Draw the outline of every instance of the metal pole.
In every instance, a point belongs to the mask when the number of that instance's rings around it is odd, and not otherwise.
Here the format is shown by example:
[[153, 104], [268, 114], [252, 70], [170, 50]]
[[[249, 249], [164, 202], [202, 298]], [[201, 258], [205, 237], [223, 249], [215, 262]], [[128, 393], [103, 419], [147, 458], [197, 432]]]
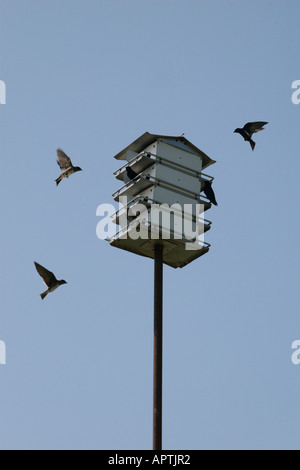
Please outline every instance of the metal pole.
[[163, 251], [163, 245], [155, 245], [154, 262], [154, 333], [153, 356], [153, 450], [162, 450], [162, 363], [163, 313]]

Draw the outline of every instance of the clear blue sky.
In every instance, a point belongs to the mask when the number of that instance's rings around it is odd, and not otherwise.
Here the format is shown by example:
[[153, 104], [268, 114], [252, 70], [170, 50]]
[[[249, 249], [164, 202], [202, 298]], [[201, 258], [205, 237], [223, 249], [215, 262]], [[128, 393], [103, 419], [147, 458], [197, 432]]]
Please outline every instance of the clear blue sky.
[[[291, 104], [292, 82], [299, 79], [300, 1], [180, 0], [26, 0], [2, 0], [0, 21], [1, 75], [7, 86], [6, 104], [1, 106], [1, 320], [0, 339], [7, 344], [7, 364], [1, 366], [0, 445], [1, 449], [152, 449], [153, 261], [116, 249], [96, 237], [96, 206], [113, 202], [112, 193], [121, 186], [112, 173], [121, 165], [112, 157], [144, 132], [175, 135], [182, 134], [218, 162], [209, 168], [219, 206], [211, 208], [206, 217], [214, 223], [205, 240], [212, 244], [209, 253], [183, 269], [164, 268], [163, 448], [168, 449], [300, 449], [300, 367], [291, 363], [291, 343], [300, 338], [299, 283], [300, 105]], [[34, 259], [68, 282], [41, 302], [39, 294], [45, 289], [33, 265]], [[59, 171], [56, 161], [56, 147], [61, 147], [83, 171], [55, 186]], [[255, 136], [255, 151], [232, 130], [254, 120], [269, 121], [264, 131]]]

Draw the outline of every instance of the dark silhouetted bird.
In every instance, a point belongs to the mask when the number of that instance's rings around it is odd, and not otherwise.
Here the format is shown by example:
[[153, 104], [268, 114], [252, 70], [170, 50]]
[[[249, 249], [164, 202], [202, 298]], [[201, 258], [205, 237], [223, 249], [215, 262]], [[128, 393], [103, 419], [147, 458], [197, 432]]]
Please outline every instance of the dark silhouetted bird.
[[60, 167], [61, 171], [62, 169], [62, 174], [55, 180], [57, 186], [63, 178], [67, 177], [67, 178], [74, 173], [83, 170], [79, 167], [74, 167], [72, 164], [71, 160], [61, 149], [57, 149], [57, 162]]
[[126, 170], [128, 176], [131, 180], [134, 179], [137, 175], [138, 177], [138, 174], [134, 172], [130, 166], [128, 166], [127, 165]]
[[256, 144], [252, 139], [252, 134], [258, 132], [262, 130], [264, 125], [268, 124], [268, 122], [250, 122], [246, 124], [245, 124], [243, 128], [239, 128], [235, 129], [234, 133], [239, 133], [244, 139], [245, 141], [249, 141], [249, 142], [251, 146], [252, 150], [254, 150]]
[[212, 188], [212, 184], [211, 181], [207, 180], [202, 180], [201, 185], [201, 189], [209, 200], [210, 202], [217, 206], [218, 205], [216, 200], [214, 192]]
[[55, 291], [53, 290], [57, 289], [60, 285], [68, 283], [64, 280], [57, 280], [54, 274], [36, 262], [34, 262], [36, 269], [39, 274], [43, 279], [44, 283], [47, 287], [47, 290], [41, 294], [40, 295], [42, 300], [49, 293]]

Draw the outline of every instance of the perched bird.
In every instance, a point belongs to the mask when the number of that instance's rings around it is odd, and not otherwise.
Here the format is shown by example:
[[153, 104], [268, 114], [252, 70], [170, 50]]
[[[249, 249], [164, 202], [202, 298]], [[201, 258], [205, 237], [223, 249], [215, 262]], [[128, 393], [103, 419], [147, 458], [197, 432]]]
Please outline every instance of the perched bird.
[[83, 170], [79, 167], [74, 167], [72, 164], [71, 160], [61, 149], [57, 149], [57, 162], [60, 167], [61, 171], [62, 169], [62, 174], [55, 180], [57, 186], [63, 178], [67, 177], [67, 178], [72, 174], [78, 171], [82, 171]]
[[218, 205], [216, 200], [214, 192], [212, 188], [212, 184], [211, 181], [207, 180], [202, 180], [201, 185], [201, 192], [202, 190], [207, 198], [208, 198], [210, 202], [217, 206]]
[[60, 285], [68, 283], [64, 280], [57, 280], [54, 274], [36, 262], [34, 262], [36, 269], [39, 274], [43, 279], [44, 283], [47, 287], [48, 289], [40, 295], [42, 300], [49, 293], [55, 291], [53, 290], [57, 289]]
[[252, 139], [252, 134], [258, 132], [262, 130], [264, 125], [268, 124], [268, 122], [250, 122], [246, 124], [245, 124], [243, 128], [239, 128], [235, 129], [234, 133], [239, 133], [244, 139], [245, 141], [249, 141], [249, 142], [251, 146], [252, 150], [254, 150], [256, 144], [255, 143]]
[[128, 176], [131, 180], [134, 179], [137, 175], [138, 177], [138, 174], [134, 172], [130, 166], [128, 166], [127, 165], [126, 170]]

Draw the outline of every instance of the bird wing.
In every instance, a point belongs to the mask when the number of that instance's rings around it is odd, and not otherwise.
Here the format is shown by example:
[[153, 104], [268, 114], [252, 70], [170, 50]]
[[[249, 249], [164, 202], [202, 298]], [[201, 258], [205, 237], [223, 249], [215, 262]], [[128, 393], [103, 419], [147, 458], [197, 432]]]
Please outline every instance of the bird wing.
[[215, 194], [212, 188], [211, 182], [207, 181], [205, 181], [205, 185], [203, 190], [206, 196], [213, 204], [217, 205], [216, 198], [215, 199]]
[[56, 281], [56, 278], [54, 274], [36, 262], [34, 262], [36, 269], [39, 274], [43, 279], [45, 284], [49, 287], [51, 284], [52, 283]]
[[258, 121], [260, 122], [250, 122], [246, 124], [245, 123], [244, 130], [246, 130], [247, 132], [254, 133], [263, 130], [263, 126], [267, 124], [268, 124], [268, 122], [264, 122]]
[[126, 166], [126, 171], [128, 176], [130, 179], [134, 179], [134, 178], [139, 175], [129, 166], [127, 168]]
[[73, 166], [71, 160], [61, 149], [57, 149], [57, 158], [58, 158], [57, 162], [60, 167], [62, 171], [64, 171]]

